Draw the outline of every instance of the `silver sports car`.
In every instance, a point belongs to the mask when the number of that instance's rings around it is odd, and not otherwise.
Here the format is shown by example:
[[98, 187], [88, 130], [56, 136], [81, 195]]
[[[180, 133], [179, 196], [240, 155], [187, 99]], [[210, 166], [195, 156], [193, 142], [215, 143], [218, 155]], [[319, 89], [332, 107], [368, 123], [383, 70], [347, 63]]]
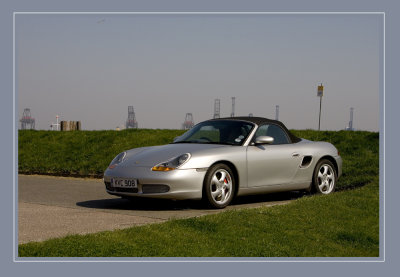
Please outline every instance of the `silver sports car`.
[[293, 135], [281, 122], [259, 117], [236, 117], [207, 120], [198, 124], [168, 145], [137, 148], [125, 151], [116, 156], [103, 174], [107, 193], [124, 197], [136, 196], [143, 197], [181, 199], [204, 199], [212, 208], [225, 208], [235, 196], [293, 190], [311, 190], [317, 193], [328, 194], [334, 191], [336, 183], [342, 172], [342, 160], [337, 150], [332, 144], [325, 142], [315, 142], [299, 138]]

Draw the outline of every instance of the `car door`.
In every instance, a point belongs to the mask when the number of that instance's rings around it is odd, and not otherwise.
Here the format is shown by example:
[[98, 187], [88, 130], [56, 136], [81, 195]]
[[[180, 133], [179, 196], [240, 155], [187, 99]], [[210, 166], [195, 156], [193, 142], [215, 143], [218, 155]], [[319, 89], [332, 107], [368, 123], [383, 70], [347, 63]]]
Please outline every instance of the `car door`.
[[266, 186], [283, 185], [291, 183], [299, 167], [301, 160], [301, 154], [298, 150], [296, 145], [291, 143], [285, 131], [280, 126], [272, 124], [266, 124], [259, 127], [254, 137], [267, 135], [274, 138], [273, 144], [253, 145], [255, 144], [247, 146], [247, 161], [248, 183], [248, 187], [259, 187]]

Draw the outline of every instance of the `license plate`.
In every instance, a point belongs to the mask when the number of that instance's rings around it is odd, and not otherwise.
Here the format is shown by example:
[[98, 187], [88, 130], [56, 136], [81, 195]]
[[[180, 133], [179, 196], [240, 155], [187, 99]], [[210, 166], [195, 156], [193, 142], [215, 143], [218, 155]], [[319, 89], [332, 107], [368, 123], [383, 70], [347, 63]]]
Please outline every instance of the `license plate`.
[[116, 178], [112, 178], [111, 181], [111, 185], [112, 187], [127, 188], [137, 188], [137, 179], [128, 179]]

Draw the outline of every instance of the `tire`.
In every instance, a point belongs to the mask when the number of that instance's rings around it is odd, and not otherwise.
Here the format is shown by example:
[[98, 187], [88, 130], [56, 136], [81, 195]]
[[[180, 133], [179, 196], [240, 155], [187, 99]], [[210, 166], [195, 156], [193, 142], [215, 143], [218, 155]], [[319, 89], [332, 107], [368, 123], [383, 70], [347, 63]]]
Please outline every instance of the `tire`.
[[334, 166], [332, 162], [326, 159], [321, 159], [317, 164], [314, 170], [313, 177], [312, 188], [313, 192], [317, 193], [318, 194], [329, 194], [335, 191], [337, 178], [337, 174]]
[[222, 209], [229, 205], [233, 198], [235, 193], [236, 185], [236, 181], [233, 173], [230, 167], [224, 164], [220, 163], [214, 165], [210, 167], [206, 174], [204, 181], [203, 188], [203, 200], [207, 201], [208, 205], [213, 208]]

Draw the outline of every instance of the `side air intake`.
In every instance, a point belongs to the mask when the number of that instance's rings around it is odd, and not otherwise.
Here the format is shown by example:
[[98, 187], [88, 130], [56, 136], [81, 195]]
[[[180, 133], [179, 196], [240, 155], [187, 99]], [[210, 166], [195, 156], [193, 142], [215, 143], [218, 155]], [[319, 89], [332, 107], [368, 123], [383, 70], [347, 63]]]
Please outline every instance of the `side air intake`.
[[308, 167], [311, 163], [312, 160], [312, 156], [304, 156], [301, 164], [300, 167], [304, 168]]

